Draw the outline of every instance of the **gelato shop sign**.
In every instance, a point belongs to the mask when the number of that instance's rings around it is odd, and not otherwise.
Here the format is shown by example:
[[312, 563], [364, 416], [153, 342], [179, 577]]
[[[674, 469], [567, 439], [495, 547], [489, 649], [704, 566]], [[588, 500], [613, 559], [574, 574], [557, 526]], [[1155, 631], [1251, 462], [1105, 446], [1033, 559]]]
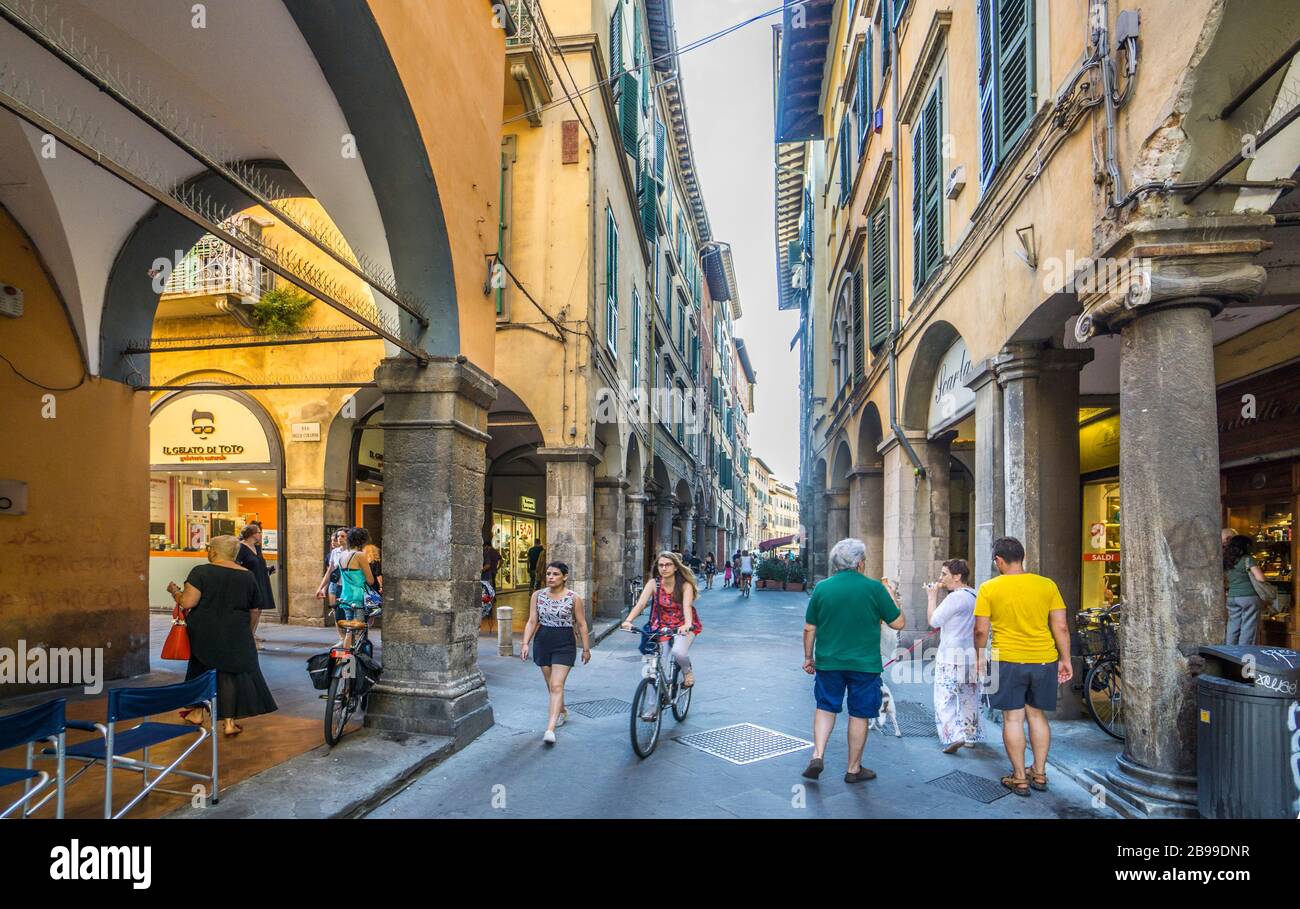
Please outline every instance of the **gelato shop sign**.
[[265, 464], [271, 461], [270, 448], [265, 432], [256, 415], [237, 399], [219, 394], [178, 395], [153, 415], [150, 427], [150, 462], [154, 465], [203, 464]]

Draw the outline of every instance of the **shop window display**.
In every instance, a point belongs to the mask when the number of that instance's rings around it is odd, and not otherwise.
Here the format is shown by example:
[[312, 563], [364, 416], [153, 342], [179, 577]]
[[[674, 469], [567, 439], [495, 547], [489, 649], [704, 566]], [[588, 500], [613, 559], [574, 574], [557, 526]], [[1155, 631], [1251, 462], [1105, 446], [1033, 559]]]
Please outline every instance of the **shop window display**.
[[528, 551], [544, 533], [544, 524], [539, 518], [498, 511], [493, 511], [492, 544], [502, 556], [502, 561], [496, 577], [496, 587], [499, 593], [515, 590], [527, 590], [529, 586], [527, 558]]

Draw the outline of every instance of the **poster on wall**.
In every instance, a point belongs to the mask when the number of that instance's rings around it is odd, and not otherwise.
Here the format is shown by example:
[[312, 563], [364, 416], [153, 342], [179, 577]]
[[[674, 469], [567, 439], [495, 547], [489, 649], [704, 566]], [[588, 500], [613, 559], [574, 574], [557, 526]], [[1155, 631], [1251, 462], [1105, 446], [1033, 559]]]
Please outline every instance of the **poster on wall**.
[[165, 478], [158, 478], [150, 477], [150, 523], [156, 523], [167, 524], [169, 520], [170, 507], [169, 480]]
[[240, 464], [269, 464], [271, 460], [270, 446], [265, 431], [256, 415], [239, 400], [225, 395], [205, 393], [179, 396], [163, 406], [150, 420], [150, 463], [156, 467], [165, 465]]

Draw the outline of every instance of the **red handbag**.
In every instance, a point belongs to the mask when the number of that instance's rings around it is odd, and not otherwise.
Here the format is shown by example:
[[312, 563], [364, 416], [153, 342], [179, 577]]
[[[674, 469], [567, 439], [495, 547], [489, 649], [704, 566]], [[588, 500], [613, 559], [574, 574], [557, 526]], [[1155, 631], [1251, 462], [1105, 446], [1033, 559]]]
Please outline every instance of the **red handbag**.
[[173, 608], [172, 626], [162, 648], [161, 659], [187, 661], [191, 658], [191, 650], [184, 610], [177, 606]]

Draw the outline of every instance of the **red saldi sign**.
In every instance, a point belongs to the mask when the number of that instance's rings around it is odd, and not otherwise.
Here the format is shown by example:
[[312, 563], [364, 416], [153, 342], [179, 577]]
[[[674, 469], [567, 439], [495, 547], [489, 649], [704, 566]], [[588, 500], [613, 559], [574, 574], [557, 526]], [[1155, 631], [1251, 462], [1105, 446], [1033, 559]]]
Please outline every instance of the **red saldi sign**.
[[1120, 553], [1116, 552], [1090, 552], [1084, 554], [1083, 560], [1093, 562], [1120, 562]]

